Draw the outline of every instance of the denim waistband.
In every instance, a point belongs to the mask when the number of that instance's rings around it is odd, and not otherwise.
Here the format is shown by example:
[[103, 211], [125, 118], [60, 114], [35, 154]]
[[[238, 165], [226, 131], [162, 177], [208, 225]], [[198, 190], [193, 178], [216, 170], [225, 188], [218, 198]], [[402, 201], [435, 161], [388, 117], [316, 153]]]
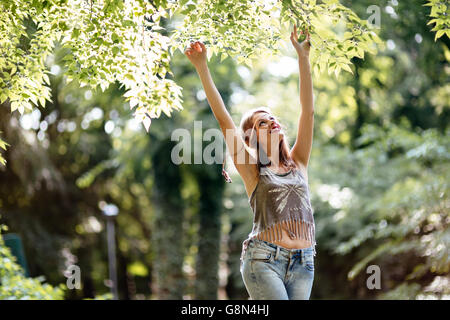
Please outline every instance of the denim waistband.
[[262, 240], [255, 238], [253, 238], [249, 240], [248, 245], [250, 247], [256, 246], [265, 248], [271, 250], [279, 251], [282, 254], [290, 255], [302, 253], [312, 253], [315, 257], [316, 253], [314, 245], [306, 248], [298, 249], [290, 249]]

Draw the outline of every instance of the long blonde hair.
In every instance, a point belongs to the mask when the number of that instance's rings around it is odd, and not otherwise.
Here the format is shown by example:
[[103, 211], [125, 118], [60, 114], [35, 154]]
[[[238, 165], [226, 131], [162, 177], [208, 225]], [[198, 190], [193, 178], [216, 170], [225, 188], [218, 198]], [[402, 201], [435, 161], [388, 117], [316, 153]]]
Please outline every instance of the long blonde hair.
[[[271, 114], [270, 109], [264, 106], [262, 106], [250, 110], [246, 112], [243, 116], [241, 120], [240, 126], [242, 137], [245, 143], [251, 148], [256, 148], [256, 158], [257, 162], [258, 172], [260, 172], [261, 167], [265, 166], [270, 165], [270, 161], [268, 160], [267, 156], [257, 140], [254, 119], [254, 115], [258, 113], [264, 113]], [[280, 164], [286, 167], [286, 168], [296, 170], [297, 166], [290, 156], [290, 150], [286, 135], [280, 143], [279, 154]], [[264, 162], [260, 162], [262, 157]], [[280, 124], [282, 127], [284, 126]]]

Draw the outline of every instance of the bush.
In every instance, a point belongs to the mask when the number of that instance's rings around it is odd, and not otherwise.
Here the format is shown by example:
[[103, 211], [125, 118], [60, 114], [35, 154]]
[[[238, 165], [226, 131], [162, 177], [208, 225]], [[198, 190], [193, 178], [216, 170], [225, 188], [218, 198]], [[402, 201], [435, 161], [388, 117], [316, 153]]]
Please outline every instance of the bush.
[[0, 224], [0, 300], [62, 300], [64, 297], [64, 285], [60, 284], [58, 287], [54, 287], [48, 284], [44, 283], [45, 279], [43, 276], [34, 278], [29, 278], [25, 277], [23, 268], [16, 262], [16, 257], [12, 255], [11, 251], [5, 244], [1, 234], [2, 229], [6, 231], [6, 226]]

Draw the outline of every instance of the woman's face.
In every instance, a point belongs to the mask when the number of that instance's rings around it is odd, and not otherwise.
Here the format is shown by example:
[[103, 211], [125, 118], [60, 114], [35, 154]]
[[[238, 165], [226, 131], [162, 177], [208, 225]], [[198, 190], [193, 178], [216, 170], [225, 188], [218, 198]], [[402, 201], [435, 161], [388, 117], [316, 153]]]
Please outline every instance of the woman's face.
[[260, 145], [262, 145], [265, 150], [267, 150], [267, 148], [271, 143], [275, 143], [279, 144], [279, 142], [283, 140], [284, 136], [284, 132], [281, 128], [281, 126], [275, 117], [271, 114], [263, 112], [264, 113], [256, 113], [254, 116], [254, 126], [256, 130], [257, 134], [257, 138]]

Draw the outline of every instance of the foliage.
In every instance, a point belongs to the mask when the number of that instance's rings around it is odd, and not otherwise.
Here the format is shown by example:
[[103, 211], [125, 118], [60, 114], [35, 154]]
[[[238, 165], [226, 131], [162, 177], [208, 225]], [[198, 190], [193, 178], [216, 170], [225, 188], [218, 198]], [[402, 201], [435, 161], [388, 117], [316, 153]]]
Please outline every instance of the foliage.
[[[6, 150], [6, 148], [9, 144], [4, 141], [0, 138], [0, 149]], [[3, 157], [1, 153], [0, 155], [0, 162], [3, 166], [4, 165], [6, 164], [6, 160]], [[0, 133], [1, 135], [1, 130]]]
[[[65, 279], [61, 271], [69, 264], [78, 264], [82, 271], [83, 290], [68, 290], [66, 298], [77, 299], [88, 297], [93, 298], [97, 295], [109, 290], [103, 283], [107, 271], [106, 244], [103, 239], [104, 221], [98, 206], [99, 201], [109, 198], [117, 188], [117, 184], [105, 184], [105, 177], [114, 171], [110, 169], [102, 175], [99, 187], [94, 186], [85, 191], [77, 188], [75, 182], [84, 173], [108, 157], [111, 148], [110, 135], [105, 132], [105, 125], [115, 123], [114, 137], [124, 127], [129, 117], [129, 109], [122, 96], [123, 92], [114, 86], [103, 92], [92, 91], [88, 88], [80, 88], [74, 83], [63, 85], [63, 74], [50, 76], [51, 85], [58, 98], [54, 103], [49, 103], [45, 109], [35, 109], [32, 114], [26, 114], [18, 119], [5, 108], [2, 108], [0, 128], [5, 134], [5, 138], [14, 146], [5, 154], [9, 165], [5, 170], [0, 170], [0, 185], [2, 218], [12, 230], [18, 230], [22, 234], [27, 257], [33, 262], [30, 266], [30, 274], [44, 274], [49, 283], [56, 284]], [[138, 232], [146, 225], [140, 221], [135, 223], [128, 217], [126, 224], [137, 238], [144, 237]], [[130, 200], [130, 193], [122, 192], [130, 189], [128, 184], [117, 197], [119, 203], [137, 205], [134, 199]], [[129, 210], [133, 212], [133, 218], [140, 212], [121, 204], [121, 213], [126, 217]], [[56, 66], [65, 54], [58, 49], [53, 62]], [[24, 122], [32, 118], [31, 127], [23, 126]], [[141, 260], [140, 250], [132, 259]], [[96, 242], [95, 250], [90, 246]], [[120, 230], [127, 235], [128, 230]], [[118, 269], [119, 277], [123, 271]]]
[[431, 11], [429, 16], [432, 18], [428, 24], [435, 24], [432, 30], [436, 32], [435, 39], [436, 40], [441, 37], [445, 34], [450, 39], [450, 7], [448, 1], [434, 0], [429, 0], [424, 6], [431, 6]]
[[[162, 112], [170, 116], [171, 112], [182, 108], [181, 89], [169, 76], [174, 74], [170, 71], [170, 53], [177, 49], [183, 51], [191, 40], [200, 39], [209, 45], [209, 55], [220, 54], [222, 59], [230, 56], [239, 63], [252, 64], [252, 60], [262, 55], [276, 55], [280, 53], [278, 45], [292, 23], [298, 23], [302, 29], [309, 29], [313, 46], [312, 57], [316, 70], [339, 74], [342, 69], [352, 73], [350, 65], [353, 57], [363, 58], [366, 52], [375, 53], [374, 43], [379, 43], [380, 39], [373, 29], [353, 11], [336, 0], [317, 1], [283, 0], [250, 0], [214, 1], [210, 0], [154, 1], [135, 0], [125, 3], [121, 0], [75, 1], [61, 0], [45, 1], [7, 0], [0, 3], [0, 104], [8, 100], [12, 111], [17, 110], [22, 114], [38, 105], [44, 106], [51, 98], [47, 66], [57, 42], [68, 51], [63, 66], [67, 81], [75, 81], [81, 85], [104, 90], [117, 81], [126, 89], [125, 95], [137, 120], [143, 122], [148, 131], [152, 118], [158, 118]], [[436, 39], [448, 33], [449, 20], [448, 7], [443, 1], [431, 0], [426, 5], [431, 6], [430, 23], [435, 23]], [[168, 30], [160, 25], [161, 19], [171, 19], [175, 13], [185, 15], [182, 23], [169, 37]]]
[[268, 1], [236, 0], [228, 1], [200, 0], [193, 3], [189, 1], [182, 13], [186, 13], [183, 23], [174, 33], [172, 37], [176, 42], [172, 48], [183, 50], [193, 39], [199, 39], [208, 44], [208, 55], [220, 54], [222, 59], [230, 56], [240, 63], [252, 66], [252, 60], [256, 59], [263, 55], [280, 55], [279, 43], [281, 39], [286, 39], [289, 32], [286, 28], [291, 28], [293, 24], [297, 24], [302, 30], [308, 29], [311, 35], [312, 51], [312, 60], [318, 71], [328, 70], [329, 74], [335, 71], [336, 77], [342, 69], [352, 73], [350, 66], [352, 57], [363, 58], [366, 51], [372, 53], [376, 51], [372, 43], [381, 42], [376, 33], [371, 29], [366, 21], [361, 19], [350, 9], [342, 5], [336, 0], [329, 0], [319, 4], [314, 0], [301, 1], [297, 0]]
[[135, 115], [141, 122], [150, 117], [158, 117], [162, 111], [169, 115], [171, 109], [181, 109], [180, 88], [171, 80], [166, 78], [169, 68], [168, 46], [169, 38], [158, 32], [161, 17], [167, 17], [166, 7], [158, 9], [148, 1], [140, 0], [125, 3], [118, 0], [87, 1], [77, 0], [33, 1], [31, 6], [26, 0], [1, 1], [0, 8], [0, 32], [1, 36], [0, 67], [3, 75], [0, 81], [0, 103], [9, 99], [11, 111], [18, 110], [21, 114], [39, 104], [45, 107], [45, 100], [51, 100], [46, 62], [50, 56], [57, 41], [67, 50], [64, 67], [69, 82], [74, 80], [82, 86], [105, 89], [117, 80], [127, 91], [125, 95], [130, 103], [130, 108], [136, 108]]
[[[103, 91], [116, 81], [126, 89], [125, 95], [136, 119], [144, 124], [148, 132], [152, 118], [158, 118], [162, 112], [170, 117], [172, 110], [182, 110], [181, 88], [171, 78], [169, 48], [183, 50], [193, 38], [202, 40], [209, 44], [209, 55], [222, 51], [222, 59], [230, 55], [240, 63], [252, 64], [250, 58], [269, 53], [278, 54], [279, 50], [276, 45], [282, 37], [281, 23], [296, 22], [310, 28], [317, 65], [322, 70], [328, 65], [329, 71], [338, 74], [341, 69], [351, 72], [350, 59], [355, 56], [363, 57], [365, 51], [374, 52], [371, 43], [379, 40], [376, 34], [367, 28], [367, 23], [337, 1], [329, 0], [320, 5], [311, 0], [303, 2], [287, 0], [268, 2], [262, 0], [204, 1], [154, 1], [134, 0], [126, 2], [119, 0], [86, 1], [82, 0], [69, 1], [65, 0], [42, 1], [8, 0], [0, 3], [0, 73], [0, 103], [9, 101], [11, 111], [28, 112], [38, 105], [44, 106], [51, 98], [47, 65], [57, 43], [67, 51], [63, 66], [67, 82], [73, 81], [93, 89], [99, 88]], [[169, 37], [168, 30], [160, 25], [161, 18], [169, 19], [177, 11], [185, 15], [182, 26]], [[339, 32], [334, 31], [331, 26], [338, 27]], [[271, 17], [280, 16], [280, 21]]]
[[[348, 174], [352, 176], [352, 180], [347, 180], [346, 190], [354, 195], [349, 202], [333, 215], [334, 222], [347, 231], [341, 231], [343, 240], [335, 249], [336, 253], [343, 255], [362, 247], [369, 241], [378, 244], [362, 260], [352, 267], [348, 274], [349, 280], [353, 279], [369, 264], [381, 256], [385, 260], [398, 255], [409, 253], [419, 258], [417, 264], [410, 266], [411, 270], [400, 280], [411, 285], [415, 282], [419, 289], [417, 294], [424, 292], [428, 281], [423, 282], [422, 277], [433, 275], [432, 279], [448, 274], [450, 270], [450, 259], [448, 249], [450, 242], [449, 216], [450, 208], [449, 199], [450, 134], [442, 135], [433, 128], [417, 133], [396, 127], [384, 128], [367, 125], [358, 143], [371, 145], [339, 160], [339, 163], [349, 163], [360, 169], [356, 172], [348, 168]], [[448, 294], [448, 287], [442, 286], [432, 292], [438, 296]], [[356, 217], [365, 217], [364, 225], [355, 225]], [[416, 296], [401, 296], [397, 298], [415, 298]]]
[[25, 277], [22, 267], [16, 262], [16, 258], [11, 253], [11, 251], [5, 244], [1, 234], [2, 229], [6, 231], [6, 226], [0, 224], [0, 300], [62, 300], [64, 296], [64, 285], [60, 285], [55, 287], [43, 282], [45, 281], [45, 277], [29, 278]]

